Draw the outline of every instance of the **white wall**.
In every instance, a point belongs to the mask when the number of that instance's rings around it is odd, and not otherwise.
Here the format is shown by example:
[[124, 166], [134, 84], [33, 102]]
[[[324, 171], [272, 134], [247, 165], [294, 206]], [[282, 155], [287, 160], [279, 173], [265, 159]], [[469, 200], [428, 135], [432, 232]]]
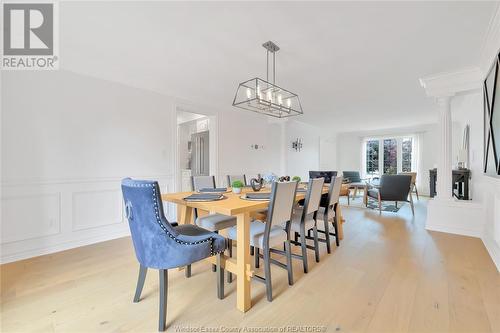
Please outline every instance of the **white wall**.
[[434, 168], [437, 162], [437, 154], [434, 148], [438, 138], [438, 130], [437, 125], [430, 124], [411, 127], [406, 127], [376, 130], [370, 131], [362, 131], [339, 133], [336, 136], [336, 164], [333, 164], [339, 172], [351, 170], [362, 170], [362, 146], [363, 138], [373, 136], [385, 136], [412, 134], [421, 133], [421, 141], [420, 147], [422, 156], [420, 161], [421, 165], [420, 169], [422, 174], [418, 174], [419, 189], [419, 194], [429, 195], [429, 169]]
[[[287, 122], [285, 143], [287, 155], [286, 158], [286, 174], [292, 177], [295, 176], [299, 176], [304, 181], [309, 180], [309, 170], [318, 170], [319, 168], [320, 152], [320, 136], [316, 127], [292, 120]], [[301, 150], [297, 151], [292, 148], [292, 142], [296, 140], [297, 138], [302, 139], [303, 146]]]
[[[267, 171], [279, 173], [283, 165], [282, 131], [287, 128], [275, 123], [269, 123], [266, 117], [228, 107], [220, 110], [192, 104], [170, 97], [120, 84], [60, 70], [51, 72], [2, 72], [2, 161], [1, 263], [57, 251], [123, 236], [129, 233], [128, 226], [123, 216], [120, 181], [124, 177], [158, 179], [163, 191], [174, 191], [176, 112], [181, 105], [184, 110], [206, 114], [217, 121], [216, 133], [219, 143], [217, 151], [218, 159], [215, 170], [219, 183], [223, 183], [227, 173], [255, 173]], [[294, 173], [303, 174], [319, 160], [317, 142], [308, 140], [315, 130], [290, 123], [290, 132], [305, 138], [304, 160], [292, 159]], [[166, 215], [175, 221], [176, 208], [166, 204]], [[264, 150], [251, 150], [250, 144], [264, 145]]]
[[496, 264], [500, 268], [500, 177], [487, 176], [483, 172], [483, 105], [482, 92], [477, 91], [466, 95], [455, 96], [452, 101], [452, 118], [462, 129], [466, 124], [470, 124], [470, 167], [472, 176], [471, 181], [471, 196], [473, 201], [482, 203], [484, 211], [484, 231], [482, 239]]

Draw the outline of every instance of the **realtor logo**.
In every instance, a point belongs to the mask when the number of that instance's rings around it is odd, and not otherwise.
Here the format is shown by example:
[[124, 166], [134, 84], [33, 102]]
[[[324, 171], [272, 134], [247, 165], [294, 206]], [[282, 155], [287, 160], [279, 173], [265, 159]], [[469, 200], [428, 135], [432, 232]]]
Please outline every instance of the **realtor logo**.
[[49, 70], [58, 68], [58, 64], [56, 32], [57, 27], [55, 17], [56, 3], [16, 3], [3, 3], [3, 48], [2, 69], [29, 70]]

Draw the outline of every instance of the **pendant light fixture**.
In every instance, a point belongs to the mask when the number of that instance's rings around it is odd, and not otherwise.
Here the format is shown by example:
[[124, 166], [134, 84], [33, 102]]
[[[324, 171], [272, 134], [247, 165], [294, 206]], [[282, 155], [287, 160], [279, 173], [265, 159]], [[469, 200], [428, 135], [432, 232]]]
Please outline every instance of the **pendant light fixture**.
[[[280, 49], [273, 41], [268, 41], [262, 45], [266, 50], [267, 67], [266, 76], [266, 80], [257, 77], [243, 82], [239, 84], [233, 102], [233, 106], [247, 110], [279, 118], [294, 116], [303, 114], [302, 107], [298, 95], [276, 85], [276, 52]], [[271, 84], [269, 76], [270, 74], [270, 54], [272, 57], [272, 82]]]

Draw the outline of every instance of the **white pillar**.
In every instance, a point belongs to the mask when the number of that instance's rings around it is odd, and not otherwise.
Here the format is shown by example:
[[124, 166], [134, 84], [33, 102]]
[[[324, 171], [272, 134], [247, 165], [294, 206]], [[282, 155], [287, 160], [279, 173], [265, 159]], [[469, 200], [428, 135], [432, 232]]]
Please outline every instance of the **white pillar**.
[[[451, 96], [443, 96], [437, 98], [437, 101], [439, 109], [439, 123], [440, 141], [438, 143], [439, 152], [437, 174], [437, 199], [442, 200], [452, 200], [452, 132], [451, 109]], [[429, 149], [433, 149], [430, 146]]]

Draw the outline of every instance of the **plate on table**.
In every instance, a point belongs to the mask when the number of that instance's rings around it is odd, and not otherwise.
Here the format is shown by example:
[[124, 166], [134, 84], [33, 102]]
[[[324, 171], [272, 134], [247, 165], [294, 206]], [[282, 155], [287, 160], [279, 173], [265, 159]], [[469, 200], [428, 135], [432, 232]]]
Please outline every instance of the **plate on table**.
[[205, 202], [221, 200], [225, 196], [219, 193], [199, 193], [195, 194], [192, 194], [182, 199], [185, 201], [192, 202]]
[[269, 201], [270, 199], [271, 193], [247, 193], [239, 197], [242, 198], [240, 199], [255, 201]]

